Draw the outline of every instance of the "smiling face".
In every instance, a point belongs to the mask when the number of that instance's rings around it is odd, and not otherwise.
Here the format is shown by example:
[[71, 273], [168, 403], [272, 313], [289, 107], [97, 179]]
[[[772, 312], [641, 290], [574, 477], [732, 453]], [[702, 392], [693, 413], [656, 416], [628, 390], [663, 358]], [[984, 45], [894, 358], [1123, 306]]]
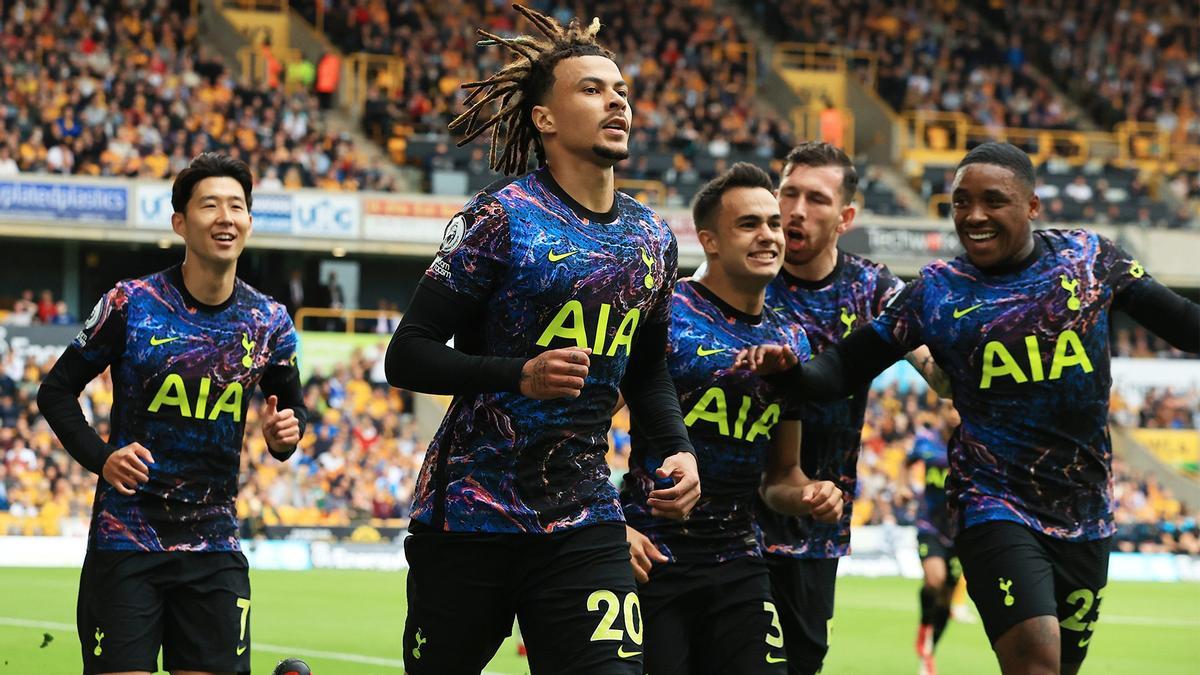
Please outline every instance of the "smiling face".
[[1031, 223], [1040, 213], [1040, 201], [1030, 186], [1024, 184], [1011, 169], [981, 162], [965, 165], [956, 172], [952, 192], [952, 216], [958, 236], [971, 263], [982, 269], [1018, 262], [1030, 254], [1034, 246]]
[[597, 55], [587, 55], [562, 59], [554, 68], [554, 84], [543, 102], [532, 109], [534, 123], [541, 134], [543, 145], [557, 145], [570, 154], [607, 166], [612, 166], [629, 156], [628, 144], [632, 113], [628, 98], [629, 88], [616, 64], [609, 58]]
[[206, 178], [196, 183], [184, 213], [173, 213], [172, 218], [172, 229], [184, 239], [189, 259], [195, 257], [205, 262], [229, 264], [236, 261], [244, 248], [252, 227], [252, 217], [247, 206], [242, 185], [232, 177], [223, 176]]
[[735, 282], [749, 282], [764, 288], [779, 273], [783, 260], [784, 237], [778, 203], [769, 190], [757, 187], [738, 187], [729, 189], [722, 195], [714, 228], [698, 230], [699, 240], [706, 253], [708, 268]]
[[838, 236], [849, 228], [855, 216], [855, 209], [850, 201], [853, 196], [841, 194], [844, 176], [842, 167], [829, 165], [825, 166], [793, 165], [781, 181], [778, 193], [778, 204], [783, 217], [786, 237], [786, 263], [794, 265], [804, 265], [820, 254], [836, 247]]

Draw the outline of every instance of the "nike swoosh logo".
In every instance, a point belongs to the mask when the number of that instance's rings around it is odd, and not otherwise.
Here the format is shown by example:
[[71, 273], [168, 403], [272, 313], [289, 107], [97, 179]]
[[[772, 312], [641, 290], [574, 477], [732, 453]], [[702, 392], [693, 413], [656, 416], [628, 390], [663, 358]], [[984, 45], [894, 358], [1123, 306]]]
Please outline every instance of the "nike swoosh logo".
[[623, 658], [630, 658], [642, 654], [642, 651], [631, 651], [629, 652], [625, 651], [623, 646], [618, 648], [617, 653], [618, 657]]
[[248, 647], [244, 645], [242, 646], [238, 646], [236, 649], [236, 654], [239, 656], [243, 654], [247, 649]]
[[726, 348], [714, 349], [706, 349], [700, 345], [696, 350], [697, 355], [703, 357], [714, 354], [720, 353], [726, 351]]
[[166, 338], [160, 338], [152, 336], [149, 341], [151, 346], [156, 346], [170, 342], [171, 342], [180, 338], [177, 336]]
[[556, 262], [576, 254], [579, 251], [570, 251], [563, 253], [557, 254], [552, 250], [548, 252], [548, 258], [550, 262]]
[[983, 306], [983, 302], [961, 310], [955, 309], [953, 313], [953, 318], [958, 319], [975, 310]]
[[1085, 647], [1090, 643], [1091, 636], [1089, 636], [1079, 640], [1078, 645], [1079, 649]]
[[767, 652], [766, 657], [766, 663], [771, 664], [782, 663], [787, 661], [786, 657], [776, 657]]

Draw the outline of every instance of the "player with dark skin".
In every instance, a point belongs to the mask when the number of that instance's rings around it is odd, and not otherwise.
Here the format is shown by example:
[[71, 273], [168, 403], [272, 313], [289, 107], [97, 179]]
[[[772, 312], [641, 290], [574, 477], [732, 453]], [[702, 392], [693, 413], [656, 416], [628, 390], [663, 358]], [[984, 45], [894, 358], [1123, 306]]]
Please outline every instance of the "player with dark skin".
[[950, 379], [962, 422], [951, 440], [947, 495], [958, 532], [955, 543], [968, 585], [1004, 674], [1077, 674], [1092, 638], [1107, 577], [1108, 549], [1114, 527], [1111, 509], [1111, 447], [1106, 428], [1109, 391], [1109, 311], [1119, 309], [1179, 350], [1200, 353], [1200, 307], [1153, 280], [1138, 261], [1112, 242], [1086, 231], [1032, 230], [1042, 205], [1033, 190], [1034, 172], [1027, 155], [1010, 144], [988, 143], [973, 149], [959, 165], [952, 189], [952, 216], [965, 256], [928, 265], [873, 324], [856, 331], [837, 347], [802, 365], [786, 347], [764, 344], [739, 354], [740, 363], [790, 387], [794, 395], [817, 400], [835, 397], [873, 377], [915, 343], [925, 343]]

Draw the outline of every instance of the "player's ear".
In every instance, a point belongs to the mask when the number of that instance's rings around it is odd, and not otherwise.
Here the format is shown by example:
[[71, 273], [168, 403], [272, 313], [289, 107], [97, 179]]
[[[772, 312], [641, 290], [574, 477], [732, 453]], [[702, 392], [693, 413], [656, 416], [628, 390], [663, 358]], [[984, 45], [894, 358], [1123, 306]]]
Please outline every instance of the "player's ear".
[[838, 234], [844, 234], [852, 225], [856, 216], [856, 208], [853, 202], [851, 201], [842, 207], [840, 220], [837, 227]]
[[1039, 196], [1035, 193], [1031, 193], [1029, 203], [1029, 207], [1028, 216], [1029, 220], [1035, 220], [1039, 217], [1041, 204]]
[[717, 241], [717, 236], [715, 230], [707, 228], [697, 230], [697, 237], [706, 255], [716, 255], [719, 250], [719, 245]]
[[536, 105], [531, 108], [531, 118], [535, 127], [540, 134], [555, 133], [555, 124], [552, 112], [548, 106]]
[[185, 215], [177, 212], [171, 215], [171, 225], [174, 232], [181, 237], [184, 237], [185, 221]]

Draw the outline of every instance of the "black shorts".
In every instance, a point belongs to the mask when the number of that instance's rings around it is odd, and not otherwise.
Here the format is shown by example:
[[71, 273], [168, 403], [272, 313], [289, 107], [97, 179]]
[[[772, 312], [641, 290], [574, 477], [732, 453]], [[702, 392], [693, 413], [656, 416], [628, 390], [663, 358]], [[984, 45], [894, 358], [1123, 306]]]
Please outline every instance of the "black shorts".
[[646, 672], [654, 675], [727, 674], [785, 674], [786, 670], [785, 642], [779, 617], [772, 599], [768, 571], [763, 559], [745, 557], [719, 563], [701, 564], [659, 564], [651, 569], [649, 582], [639, 587], [645, 623]]
[[505, 638], [511, 634], [514, 615], [520, 623], [532, 673], [643, 674], [643, 624], [623, 523], [604, 523], [546, 535], [447, 533], [416, 525], [404, 542], [410, 567], [407, 579], [408, 612], [403, 639], [405, 669], [412, 675], [477, 675], [489, 662]]
[[767, 556], [772, 590], [780, 616], [788, 658], [788, 675], [809, 674], [819, 672], [829, 648], [830, 623], [833, 617], [838, 558], [820, 559], [801, 559]]
[[163, 669], [250, 673], [250, 589], [247, 558], [240, 552], [149, 552], [92, 550], [87, 553], [81, 574], [77, 611], [77, 622], [85, 674], [130, 671], [158, 672], [157, 657], [161, 646], [163, 653]]
[[919, 555], [922, 562], [929, 558], [942, 558], [947, 565], [946, 586], [952, 588], [957, 585], [959, 579], [962, 575], [962, 568], [955, 545], [947, 546], [943, 538], [936, 534], [918, 531], [917, 538]]
[[1106, 585], [1111, 538], [1082, 542], [1069, 542], [1053, 538], [1013, 522], [995, 521], [970, 527], [959, 534], [956, 544], [967, 580], [968, 591], [980, 614], [989, 639], [993, 645], [1005, 632], [1022, 621], [1039, 616], [1055, 616], [1061, 621], [1061, 663], [1074, 664], [1083, 662], [1098, 617], [1103, 591]]

